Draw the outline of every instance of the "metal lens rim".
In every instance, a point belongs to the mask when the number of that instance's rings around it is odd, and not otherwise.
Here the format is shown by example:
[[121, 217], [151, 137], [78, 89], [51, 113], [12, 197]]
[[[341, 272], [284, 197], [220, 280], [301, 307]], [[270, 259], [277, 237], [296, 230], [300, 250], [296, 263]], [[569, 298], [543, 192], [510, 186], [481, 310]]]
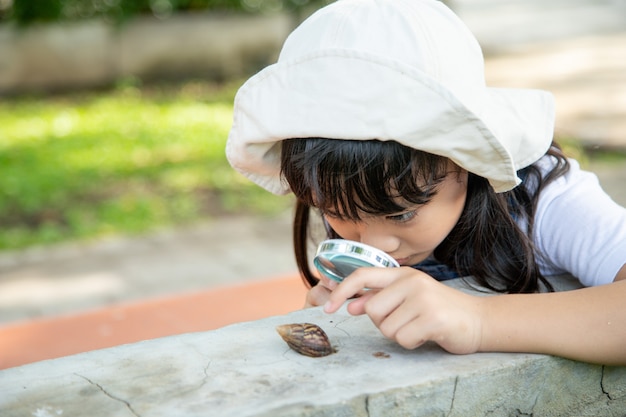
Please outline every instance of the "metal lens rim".
[[319, 244], [314, 260], [314, 264], [319, 271], [326, 276], [336, 281], [340, 282], [345, 278], [336, 274], [325, 267], [321, 259], [332, 261], [328, 255], [341, 255], [355, 259], [363, 262], [374, 267], [399, 267], [399, 265], [393, 257], [378, 249], [363, 243], [342, 239], [330, 239], [324, 241]]

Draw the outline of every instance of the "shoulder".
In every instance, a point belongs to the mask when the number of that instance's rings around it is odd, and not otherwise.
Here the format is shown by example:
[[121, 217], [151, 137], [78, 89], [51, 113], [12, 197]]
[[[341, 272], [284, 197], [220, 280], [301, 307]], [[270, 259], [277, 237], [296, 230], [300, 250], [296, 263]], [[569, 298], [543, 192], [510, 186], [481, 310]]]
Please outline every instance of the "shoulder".
[[[582, 198], [586, 192], [598, 192], [607, 195], [601, 187], [598, 178], [594, 173], [581, 169], [580, 165], [576, 159], [568, 159], [569, 164], [569, 168], [565, 173], [554, 180], [543, 189], [541, 193], [540, 198], [545, 204], [546, 200], [562, 197], [567, 198]], [[534, 165], [544, 177], [556, 167], [557, 163], [556, 158], [547, 155], [538, 160]]]
[[[626, 209], [613, 201], [602, 188], [595, 174], [581, 169], [577, 160], [570, 160], [570, 169], [545, 187], [539, 196], [534, 225], [534, 241], [540, 252], [541, 263], [545, 272], [561, 273], [565, 272], [575, 275], [586, 285], [596, 285], [611, 282], [619, 269], [626, 261]], [[545, 157], [536, 163], [536, 167], [544, 174], [550, 171], [554, 166], [555, 162], [552, 157]]]

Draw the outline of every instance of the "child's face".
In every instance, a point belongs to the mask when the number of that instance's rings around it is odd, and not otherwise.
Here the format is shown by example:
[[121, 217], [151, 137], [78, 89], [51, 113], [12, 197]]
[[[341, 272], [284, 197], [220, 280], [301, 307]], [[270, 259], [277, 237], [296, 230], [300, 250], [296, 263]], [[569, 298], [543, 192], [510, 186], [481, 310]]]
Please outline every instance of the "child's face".
[[396, 214], [379, 216], [362, 214], [362, 220], [357, 222], [341, 219], [327, 215], [325, 217], [329, 224], [342, 238], [361, 242], [375, 247], [386, 252], [397, 260], [400, 265], [413, 265], [422, 261], [432, 254], [437, 246], [441, 243], [454, 227], [460, 217], [464, 207], [467, 190], [467, 171], [459, 172], [457, 166], [457, 170], [450, 172], [437, 188], [438, 192], [428, 204], [412, 207], [402, 212]]

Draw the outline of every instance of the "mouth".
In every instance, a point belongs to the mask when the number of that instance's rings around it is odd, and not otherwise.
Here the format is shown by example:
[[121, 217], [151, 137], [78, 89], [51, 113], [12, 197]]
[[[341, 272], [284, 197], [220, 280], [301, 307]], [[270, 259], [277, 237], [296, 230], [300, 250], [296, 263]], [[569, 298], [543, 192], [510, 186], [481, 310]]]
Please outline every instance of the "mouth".
[[403, 258], [395, 258], [396, 262], [401, 266], [406, 266], [411, 265], [410, 261], [411, 257], [407, 257]]
[[429, 254], [419, 253], [415, 253], [415, 254], [401, 258], [394, 258], [399, 265], [402, 266], [412, 266], [417, 264], [428, 258]]

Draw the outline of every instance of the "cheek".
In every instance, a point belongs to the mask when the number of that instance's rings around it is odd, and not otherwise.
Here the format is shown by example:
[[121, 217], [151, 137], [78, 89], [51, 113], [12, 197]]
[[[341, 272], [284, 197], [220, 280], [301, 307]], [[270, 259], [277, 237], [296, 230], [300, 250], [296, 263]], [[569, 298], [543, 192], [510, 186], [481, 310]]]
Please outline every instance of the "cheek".
[[464, 209], [466, 197], [466, 187], [461, 184], [457, 184], [453, 183], [454, 186], [448, 188], [437, 196], [431, 203], [423, 207], [422, 211], [419, 212], [415, 225], [412, 229], [413, 236], [407, 234], [406, 239], [412, 239], [413, 242], [417, 241], [421, 244], [429, 246], [433, 248], [439, 245], [447, 236], [456, 225]]
[[454, 227], [457, 223], [464, 209], [466, 198], [466, 186], [459, 184], [453, 184], [456, 186], [452, 187], [446, 195], [442, 195], [441, 208], [434, 215], [433, 223], [436, 224], [440, 234], [447, 235]]

